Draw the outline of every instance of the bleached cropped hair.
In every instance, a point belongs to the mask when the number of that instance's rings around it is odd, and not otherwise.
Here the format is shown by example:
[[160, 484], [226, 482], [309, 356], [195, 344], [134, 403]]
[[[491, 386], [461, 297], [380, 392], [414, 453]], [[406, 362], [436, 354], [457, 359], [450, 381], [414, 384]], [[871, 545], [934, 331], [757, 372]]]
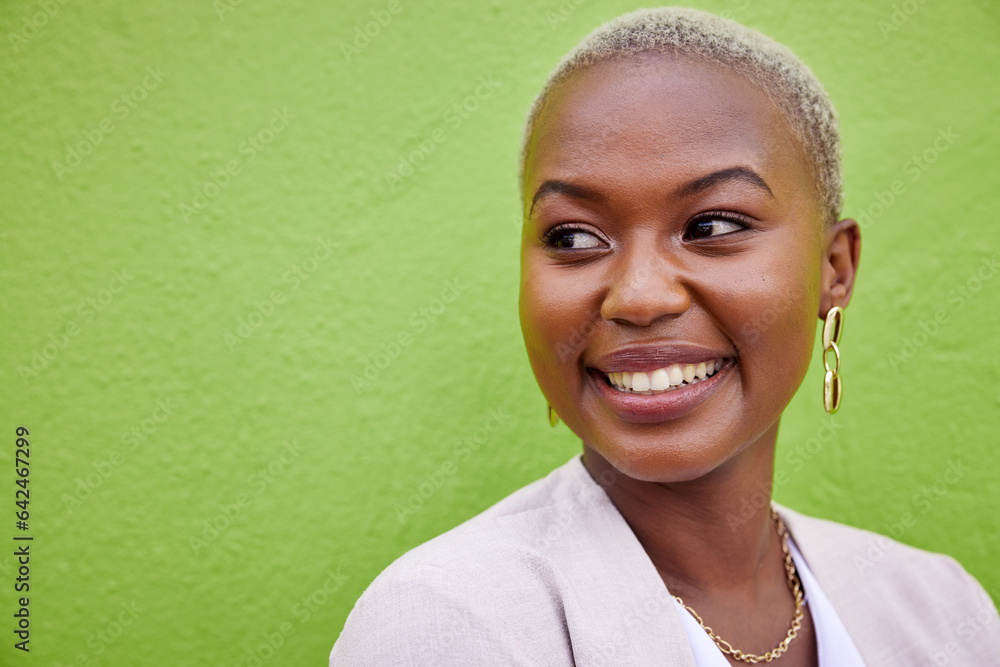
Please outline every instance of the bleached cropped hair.
[[520, 157], [519, 180], [523, 202], [525, 167], [535, 122], [549, 95], [556, 86], [587, 67], [609, 60], [650, 53], [661, 53], [683, 56], [719, 64], [750, 80], [762, 89], [787, 119], [811, 164], [825, 220], [829, 224], [839, 219], [843, 200], [839, 130], [836, 111], [825, 89], [812, 72], [789, 48], [754, 30], [728, 19], [695, 9], [675, 7], [638, 9], [604, 23], [588, 35], [559, 62], [532, 103], [524, 128]]

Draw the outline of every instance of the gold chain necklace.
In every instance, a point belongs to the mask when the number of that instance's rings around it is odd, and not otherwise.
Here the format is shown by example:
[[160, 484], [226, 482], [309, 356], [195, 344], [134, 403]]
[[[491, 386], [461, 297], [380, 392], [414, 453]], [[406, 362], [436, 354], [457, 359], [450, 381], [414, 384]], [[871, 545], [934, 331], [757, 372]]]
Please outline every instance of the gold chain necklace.
[[803, 595], [800, 581], [787, 545], [788, 535], [783, 522], [772, 505], [770, 509], [770, 514], [775, 523], [778, 534], [780, 538], [788, 584], [795, 598], [795, 614], [786, 637], [772, 650], [762, 655], [749, 654], [734, 648], [726, 641], [717, 636], [711, 627], [707, 626], [698, 614], [678, 596], [672, 596], [690, 613], [713, 640], [722, 652], [740, 661], [753, 664], [761, 662], [771, 662], [786, 651], [790, 643], [797, 635], [803, 616]]

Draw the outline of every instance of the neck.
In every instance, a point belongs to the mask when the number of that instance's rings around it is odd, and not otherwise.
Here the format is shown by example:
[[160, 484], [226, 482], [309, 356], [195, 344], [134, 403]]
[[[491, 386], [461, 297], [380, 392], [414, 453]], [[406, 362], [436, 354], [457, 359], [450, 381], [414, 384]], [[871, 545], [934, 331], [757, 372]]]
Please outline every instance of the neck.
[[585, 443], [583, 461], [591, 476], [603, 487], [630, 527], [672, 593], [691, 589], [708, 593], [723, 590], [758, 591], [777, 577], [784, 582], [780, 543], [770, 512], [774, 454], [778, 424], [732, 458], [705, 475], [690, 481], [665, 483], [636, 480], [619, 472], [598, 452]]

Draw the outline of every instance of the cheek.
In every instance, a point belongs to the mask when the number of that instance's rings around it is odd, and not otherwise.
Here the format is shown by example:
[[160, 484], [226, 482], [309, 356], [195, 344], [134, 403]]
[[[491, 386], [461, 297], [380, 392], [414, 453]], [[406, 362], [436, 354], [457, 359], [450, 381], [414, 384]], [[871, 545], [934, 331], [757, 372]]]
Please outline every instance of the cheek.
[[599, 309], [592, 309], [587, 306], [592, 301], [583, 286], [587, 281], [580, 275], [553, 267], [524, 265], [520, 290], [520, 315], [527, 353], [535, 376], [544, 393], [551, 397], [572, 388], [567, 385], [567, 377], [576, 366], [599, 314]]
[[801, 252], [777, 254], [754, 266], [754, 273], [748, 273], [747, 287], [734, 297], [741, 305], [735, 312], [736, 316], [728, 325], [741, 357], [741, 372], [744, 383], [749, 385], [747, 394], [759, 404], [773, 405], [781, 409], [790, 401], [808, 370], [815, 336], [819, 295], [819, 263], [807, 261], [809, 248], [799, 248]]

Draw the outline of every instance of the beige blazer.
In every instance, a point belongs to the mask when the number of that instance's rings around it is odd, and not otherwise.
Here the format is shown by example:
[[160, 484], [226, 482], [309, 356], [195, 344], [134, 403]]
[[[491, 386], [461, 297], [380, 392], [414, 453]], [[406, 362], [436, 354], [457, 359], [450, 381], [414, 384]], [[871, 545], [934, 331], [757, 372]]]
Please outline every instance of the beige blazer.
[[[696, 667], [677, 609], [659, 574], [616, 507], [576, 455], [546, 476], [520, 489], [464, 523], [408, 551], [383, 570], [357, 601], [330, 655], [330, 666], [443, 665], [649, 666], [662, 665]], [[775, 504], [789, 532], [869, 667], [928, 665], [981, 667], [1000, 664], [1000, 616], [986, 591], [952, 557], [920, 550], [877, 534], [802, 514]]]

